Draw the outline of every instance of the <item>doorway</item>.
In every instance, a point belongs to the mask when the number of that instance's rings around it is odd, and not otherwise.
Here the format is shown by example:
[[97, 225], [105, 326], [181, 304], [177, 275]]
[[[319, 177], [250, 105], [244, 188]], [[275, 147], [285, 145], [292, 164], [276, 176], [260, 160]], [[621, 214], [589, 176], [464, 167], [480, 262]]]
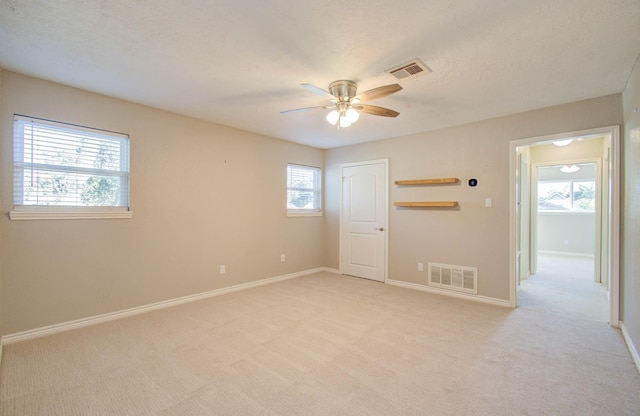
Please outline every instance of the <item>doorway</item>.
[[368, 162], [351, 163], [341, 165], [341, 194], [340, 247], [340, 273], [385, 282], [387, 274], [388, 220], [388, 160], [377, 160]]
[[[546, 262], [543, 266], [547, 275], [553, 262], [549, 255], [563, 255], [568, 256], [593, 251], [593, 261], [590, 274], [592, 279], [604, 283], [608, 298], [608, 316], [610, 324], [617, 328], [619, 324], [619, 256], [618, 252], [619, 230], [619, 149], [620, 143], [618, 125], [604, 128], [511, 141], [510, 147], [511, 157], [510, 191], [511, 203], [511, 302], [513, 307], [517, 306], [518, 291], [527, 279], [538, 272], [541, 258]], [[563, 238], [561, 227], [575, 220], [585, 220], [591, 215], [593, 219], [594, 237], [589, 241], [585, 241], [588, 237]], [[586, 174], [590, 167], [595, 168], [595, 186], [588, 180], [581, 181], [579, 177], [568, 180], [551, 171], [544, 172], [541, 168], [560, 169], [566, 165], [568, 170], [577, 169], [572, 165], [580, 165], [577, 170], [583, 169]], [[541, 238], [538, 226], [543, 217], [555, 217], [561, 218], [543, 218], [553, 230], [553, 245], [545, 241], [544, 257], [539, 253]], [[552, 175], [551, 181], [565, 182], [559, 189], [552, 190], [540, 200], [540, 192], [544, 193], [554, 186], [539, 187], [537, 177]], [[570, 206], [580, 210], [580, 204], [587, 204], [593, 191], [593, 207], [588, 206], [580, 213], [576, 212], [569, 218]], [[551, 212], [541, 213], [540, 202]], [[565, 211], [564, 217], [557, 211]]]
[[[530, 208], [531, 234], [531, 270], [536, 273], [542, 260], [549, 262], [550, 256], [564, 258], [566, 262], [571, 260], [582, 268], [588, 263], [592, 265], [588, 273], [595, 282], [607, 282], [606, 273], [600, 273], [602, 232], [601, 219], [602, 201], [601, 158], [563, 160], [561, 163], [536, 160], [542, 152], [536, 150], [543, 146], [550, 149], [547, 154], [554, 154], [553, 144], [536, 144], [531, 155], [534, 162], [532, 166], [532, 204]], [[589, 146], [593, 155], [602, 154], [604, 144], [601, 136], [590, 139], [595, 142], [573, 152], [589, 153]]]

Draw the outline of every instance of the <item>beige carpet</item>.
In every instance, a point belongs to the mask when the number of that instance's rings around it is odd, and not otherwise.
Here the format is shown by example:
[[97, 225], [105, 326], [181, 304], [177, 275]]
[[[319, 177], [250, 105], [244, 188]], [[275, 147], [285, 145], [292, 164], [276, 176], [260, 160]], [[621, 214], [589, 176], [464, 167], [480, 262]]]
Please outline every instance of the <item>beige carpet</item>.
[[519, 296], [522, 307], [513, 310], [414, 291], [350, 277], [321, 273], [48, 337], [5, 346], [0, 379], [0, 413], [5, 415], [455, 415], [640, 415], [640, 378], [619, 332], [607, 325], [604, 289], [590, 280], [542, 272], [528, 281]]

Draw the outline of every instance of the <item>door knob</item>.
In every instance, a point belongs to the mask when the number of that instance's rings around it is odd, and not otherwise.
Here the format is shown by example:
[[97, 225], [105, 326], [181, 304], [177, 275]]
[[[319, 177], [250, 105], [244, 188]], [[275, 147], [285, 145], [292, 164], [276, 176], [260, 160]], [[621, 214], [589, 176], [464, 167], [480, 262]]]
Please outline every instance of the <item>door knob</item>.
[[384, 227], [378, 227], [380, 228], [375, 228], [375, 229], [380, 231], [384, 231]]

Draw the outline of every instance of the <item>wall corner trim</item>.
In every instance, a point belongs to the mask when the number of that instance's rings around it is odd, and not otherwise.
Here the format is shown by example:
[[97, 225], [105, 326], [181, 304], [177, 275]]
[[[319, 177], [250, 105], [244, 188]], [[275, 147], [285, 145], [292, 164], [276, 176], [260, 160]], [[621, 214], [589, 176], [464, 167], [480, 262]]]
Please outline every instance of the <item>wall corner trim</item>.
[[61, 323], [12, 334], [3, 335], [0, 339], [0, 360], [2, 345], [10, 344], [42, 337], [107, 322], [179, 305], [256, 287], [281, 281], [300, 277], [315, 273], [321, 272], [338, 273], [335, 269], [321, 267], [288, 274], [267, 278], [251, 282], [218, 289], [200, 293], [167, 300], [132, 308]]
[[454, 292], [449, 290], [430, 287], [425, 285], [390, 279], [388, 279], [387, 284], [420, 291], [441, 295], [488, 304], [498, 306], [509, 308], [513, 308], [509, 300], [505, 300], [472, 294]]
[[639, 373], [640, 373], [640, 355], [629, 334], [623, 322], [624, 321], [619, 321], [622, 334], [629, 351]]

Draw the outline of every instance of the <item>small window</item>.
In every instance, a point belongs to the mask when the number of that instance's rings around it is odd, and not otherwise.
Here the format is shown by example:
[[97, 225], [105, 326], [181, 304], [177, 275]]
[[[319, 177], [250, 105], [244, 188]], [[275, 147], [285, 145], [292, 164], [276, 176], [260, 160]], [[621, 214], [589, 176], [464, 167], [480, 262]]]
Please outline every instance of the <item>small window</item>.
[[321, 169], [317, 167], [313, 167], [293, 164], [289, 164], [287, 168], [287, 209], [288, 215], [321, 215]]
[[595, 212], [595, 187], [596, 185], [594, 180], [570, 180], [566, 181], [538, 181], [538, 211], [547, 211], [590, 212]]
[[597, 167], [595, 162], [584, 162], [575, 164], [563, 165], [559, 164], [542, 166], [537, 166], [537, 180], [538, 212], [573, 213], [595, 213], [596, 197], [596, 171]]
[[11, 214], [11, 219], [86, 218], [130, 217], [129, 204], [129, 139], [128, 135], [34, 118], [15, 115], [14, 120], [14, 210]]

